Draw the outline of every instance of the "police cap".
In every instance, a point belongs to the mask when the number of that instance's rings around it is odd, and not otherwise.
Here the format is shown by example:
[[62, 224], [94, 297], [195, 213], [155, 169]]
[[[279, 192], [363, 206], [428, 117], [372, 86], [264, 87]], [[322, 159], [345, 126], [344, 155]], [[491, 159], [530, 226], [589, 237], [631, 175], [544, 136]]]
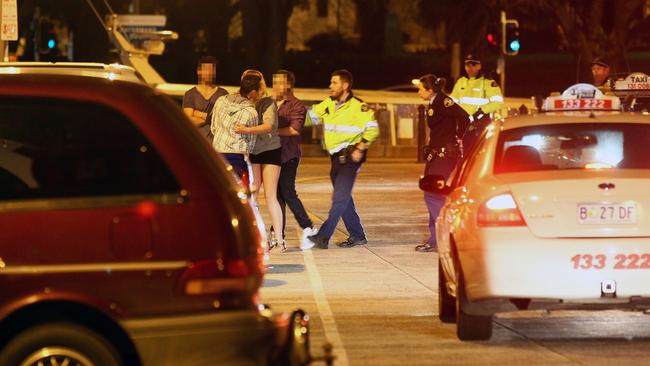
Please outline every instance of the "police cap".
[[481, 61], [479, 56], [474, 54], [467, 54], [464, 60], [465, 63], [481, 64]]
[[610, 67], [609, 63], [605, 58], [601, 57], [595, 57], [591, 63], [592, 67], [594, 65], [598, 65], [604, 67]]

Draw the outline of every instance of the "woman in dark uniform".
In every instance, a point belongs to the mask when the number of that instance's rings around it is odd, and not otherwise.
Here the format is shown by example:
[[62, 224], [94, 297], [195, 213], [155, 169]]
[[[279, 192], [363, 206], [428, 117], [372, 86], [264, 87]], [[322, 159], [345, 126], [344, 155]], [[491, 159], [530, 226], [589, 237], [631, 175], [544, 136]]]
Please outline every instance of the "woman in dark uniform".
[[[469, 123], [469, 115], [444, 92], [445, 80], [429, 74], [420, 78], [418, 94], [422, 99], [428, 102], [425, 113], [430, 133], [429, 142], [424, 151], [426, 162], [424, 175], [440, 175], [447, 179], [460, 159], [462, 152], [460, 141]], [[433, 252], [437, 250], [435, 227], [435, 221], [445, 201], [445, 195], [424, 191], [424, 197], [429, 213], [429, 227], [430, 235], [429, 239], [415, 248], [418, 252]]]

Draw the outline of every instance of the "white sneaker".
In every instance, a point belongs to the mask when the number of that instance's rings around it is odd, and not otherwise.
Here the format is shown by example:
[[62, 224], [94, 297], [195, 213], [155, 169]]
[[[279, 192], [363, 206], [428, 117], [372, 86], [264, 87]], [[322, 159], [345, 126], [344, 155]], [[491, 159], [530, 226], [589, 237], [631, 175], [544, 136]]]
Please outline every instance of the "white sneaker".
[[300, 249], [303, 250], [308, 250], [314, 247], [315, 243], [308, 239], [309, 236], [314, 235], [318, 233], [318, 230], [314, 228], [304, 228], [303, 231], [302, 236], [300, 242]]

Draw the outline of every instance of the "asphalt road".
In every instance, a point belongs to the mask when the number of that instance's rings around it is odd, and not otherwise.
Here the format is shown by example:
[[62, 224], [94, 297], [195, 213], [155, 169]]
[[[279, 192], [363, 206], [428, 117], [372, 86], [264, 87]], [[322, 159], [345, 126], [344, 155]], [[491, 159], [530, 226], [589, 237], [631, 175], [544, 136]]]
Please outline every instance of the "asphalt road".
[[[338, 358], [336, 365], [645, 365], [650, 362], [650, 316], [637, 312], [526, 312], [503, 314], [494, 319], [494, 335], [490, 341], [462, 342], [455, 337], [455, 324], [442, 324], [437, 317], [437, 253], [416, 253], [412, 248], [427, 237], [427, 212], [416, 182], [424, 166], [408, 160], [371, 160], [363, 166], [354, 191], [355, 202], [369, 239], [367, 245], [342, 250], [333, 244], [346, 238], [344, 226], [341, 222], [328, 250], [315, 249], [303, 252], [298, 249], [298, 227], [292, 215], [288, 214], [287, 233], [289, 250], [284, 253], [272, 251], [261, 299], [276, 311], [289, 311], [300, 306], [311, 315], [311, 347], [315, 355], [322, 353], [321, 346], [327, 341], [331, 343]], [[330, 204], [329, 160], [306, 158], [299, 170], [298, 185], [299, 195], [318, 226], [327, 215]], [[262, 205], [263, 216], [268, 219], [266, 208]]]

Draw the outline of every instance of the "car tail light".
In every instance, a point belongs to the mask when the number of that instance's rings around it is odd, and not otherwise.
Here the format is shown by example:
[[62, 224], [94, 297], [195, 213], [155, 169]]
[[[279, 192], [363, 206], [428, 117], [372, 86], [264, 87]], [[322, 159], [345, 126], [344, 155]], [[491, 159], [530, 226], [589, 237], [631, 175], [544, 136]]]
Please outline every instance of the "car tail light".
[[526, 225], [514, 199], [511, 194], [502, 194], [493, 197], [484, 202], [479, 208], [478, 213], [478, 226], [524, 226]]
[[189, 295], [197, 295], [214, 294], [230, 292], [246, 292], [254, 290], [262, 273], [258, 273], [252, 268], [242, 259], [231, 260], [227, 261], [219, 259], [211, 259], [209, 260], [202, 260], [191, 264], [181, 276], [180, 282], [182, 292]]

